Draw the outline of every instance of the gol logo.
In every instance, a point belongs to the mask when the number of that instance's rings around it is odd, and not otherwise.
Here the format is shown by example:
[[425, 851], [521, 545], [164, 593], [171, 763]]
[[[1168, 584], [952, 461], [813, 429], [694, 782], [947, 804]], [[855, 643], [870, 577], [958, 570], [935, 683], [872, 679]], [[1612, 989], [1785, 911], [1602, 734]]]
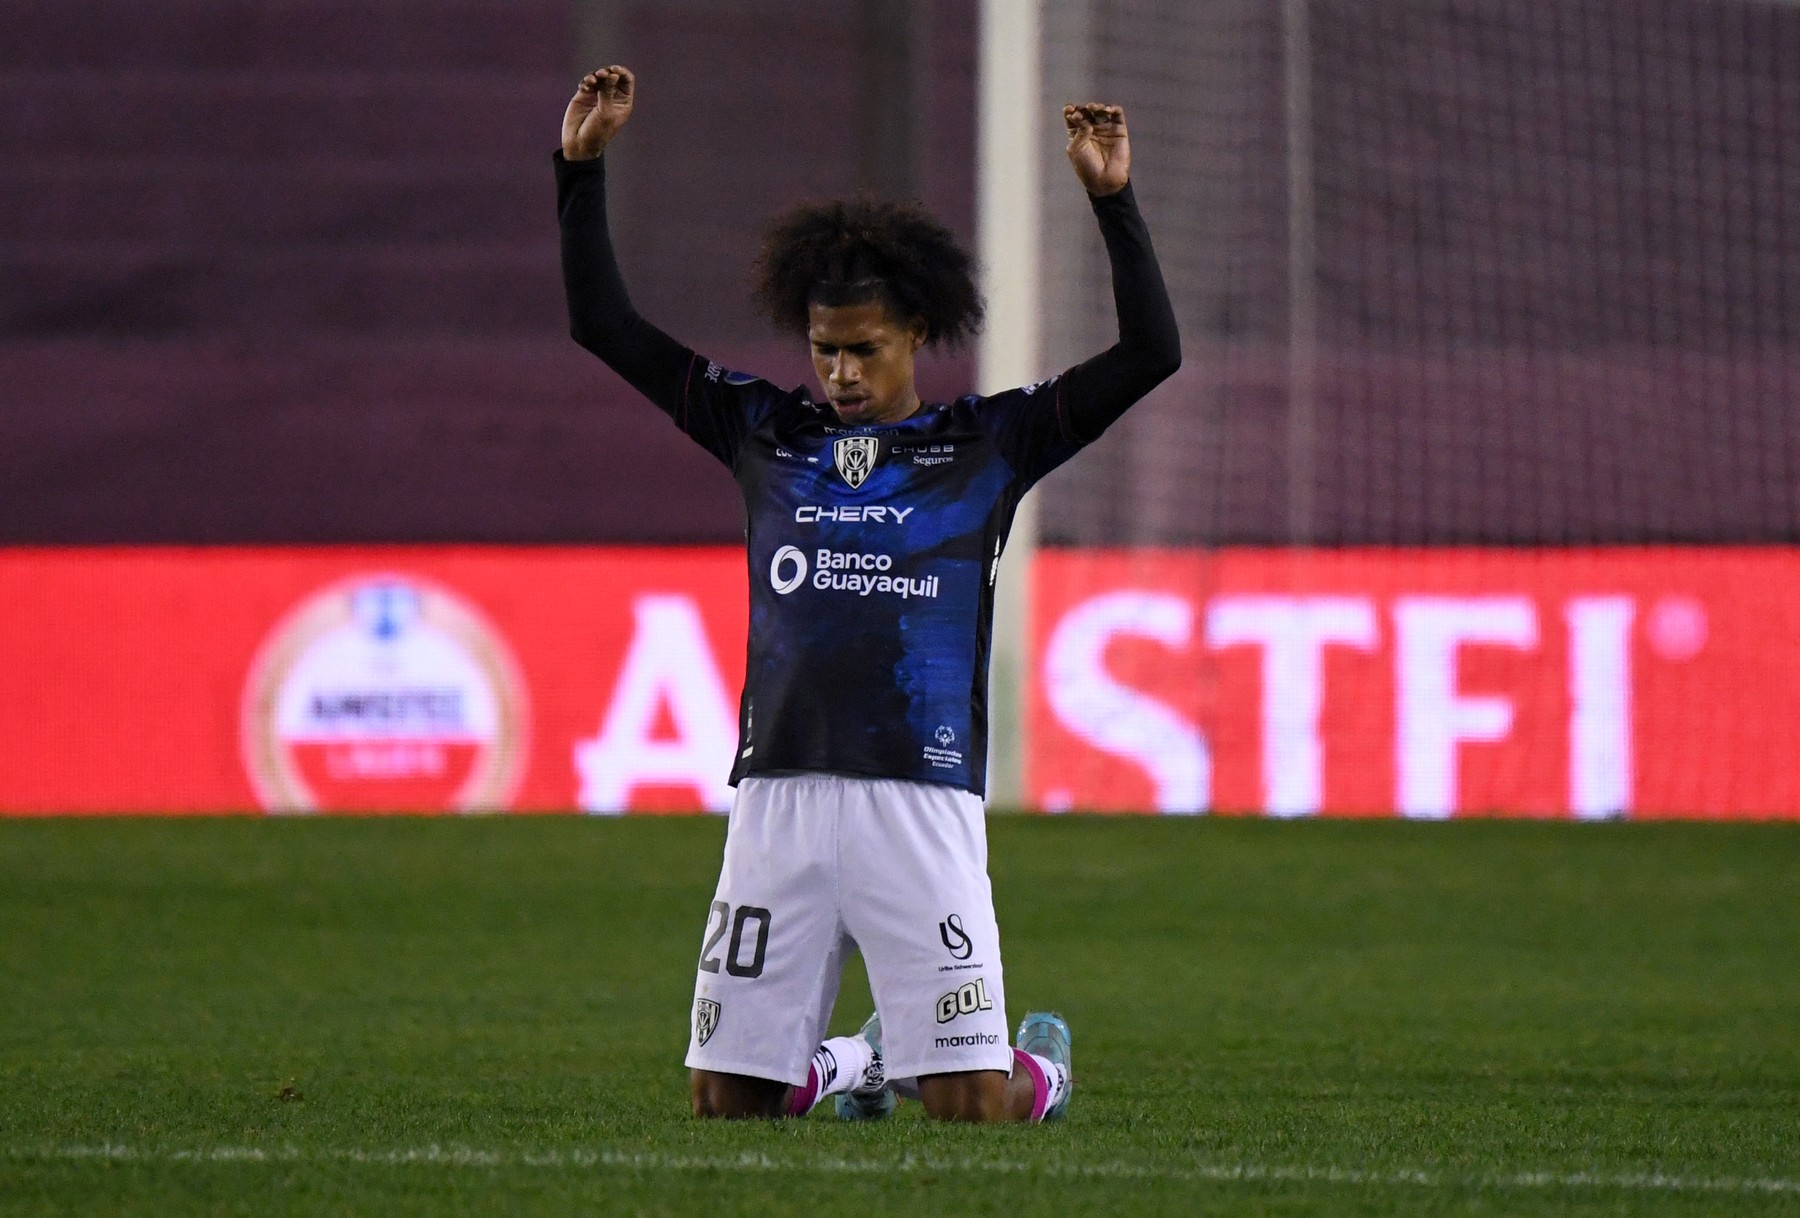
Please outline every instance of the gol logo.
[[993, 1009], [993, 1003], [988, 994], [984, 976], [942, 995], [936, 1004], [936, 1021], [940, 1024], [951, 1022], [960, 1015], [966, 1015]]
[[522, 684], [506, 644], [474, 608], [444, 588], [411, 577], [381, 575], [354, 578], [323, 589], [297, 605], [265, 640], [246, 681], [241, 710], [241, 749], [251, 781], [262, 807], [272, 812], [501, 810], [509, 804], [519, 779], [527, 728]]

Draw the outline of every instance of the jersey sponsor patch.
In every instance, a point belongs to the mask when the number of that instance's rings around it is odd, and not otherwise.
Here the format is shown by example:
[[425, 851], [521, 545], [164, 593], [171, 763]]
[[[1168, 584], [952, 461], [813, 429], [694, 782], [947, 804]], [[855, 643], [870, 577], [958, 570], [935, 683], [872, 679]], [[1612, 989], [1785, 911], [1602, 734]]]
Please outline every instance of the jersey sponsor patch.
[[916, 509], [912, 507], [902, 507], [877, 504], [869, 505], [847, 505], [839, 506], [806, 504], [795, 508], [794, 519], [796, 523], [817, 523], [829, 521], [903, 524]]
[[769, 570], [770, 585], [777, 594], [785, 597], [809, 581], [817, 590], [847, 592], [864, 597], [878, 594], [906, 599], [936, 599], [940, 593], [940, 576], [914, 578], [901, 574], [891, 574], [893, 559], [890, 554], [818, 548], [812, 556], [792, 545], [783, 545], [773, 556]]
[[936, 746], [927, 745], [923, 749], [923, 758], [933, 769], [950, 769], [961, 765], [963, 761], [963, 753], [953, 747], [956, 742], [956, 734], [948, 724], [940, 724], [935, 733]]
[[742, 386], [751, 384], [762, 378], [756, 376], [726, 369], [716, 363], [709, 362], [705, 374], [705, 379], [714, 383], [722, 382], [734, 386]]
[[930, 466], [948, 464], [955, 461], [955, 444], [945, 444], [896, 445], [893, 450], [896, 455], [909, 454], [913, 463], [918, 466]]

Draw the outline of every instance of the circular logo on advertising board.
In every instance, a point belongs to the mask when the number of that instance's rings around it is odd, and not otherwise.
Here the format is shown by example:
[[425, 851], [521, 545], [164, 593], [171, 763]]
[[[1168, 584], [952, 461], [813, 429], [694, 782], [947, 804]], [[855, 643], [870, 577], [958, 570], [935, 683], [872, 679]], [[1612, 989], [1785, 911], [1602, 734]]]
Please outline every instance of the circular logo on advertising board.
[[526, 706], [516, 665], [502, 638], [474, 607], [440, 586], [407, 575], [358, 576], [325, 588], [298, 604], [273, 630], [251, 666], [242, 704], [241, 745], [249, 776], [261, 805], [269, 811], [464, 811], [507, 808], [519, 781], [526, 741]]

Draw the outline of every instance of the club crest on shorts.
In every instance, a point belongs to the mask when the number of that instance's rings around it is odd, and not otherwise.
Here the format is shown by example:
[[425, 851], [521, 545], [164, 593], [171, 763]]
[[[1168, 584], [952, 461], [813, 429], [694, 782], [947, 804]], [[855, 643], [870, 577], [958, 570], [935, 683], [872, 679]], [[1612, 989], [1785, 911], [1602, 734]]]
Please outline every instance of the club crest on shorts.
[[838, 471], [852, 489], [859, 488], [871, 473], [879, 452], [879, 438], [874, 436], [847, 436], [835, 440], [833, 447], [834, 462]]
[[717, 1029], [722, 1009], [719, 1003], [710, 999], [701, 998], [696, 1000], [693, 1018], [695, 1038], [698, 1046], [704, 1046]]

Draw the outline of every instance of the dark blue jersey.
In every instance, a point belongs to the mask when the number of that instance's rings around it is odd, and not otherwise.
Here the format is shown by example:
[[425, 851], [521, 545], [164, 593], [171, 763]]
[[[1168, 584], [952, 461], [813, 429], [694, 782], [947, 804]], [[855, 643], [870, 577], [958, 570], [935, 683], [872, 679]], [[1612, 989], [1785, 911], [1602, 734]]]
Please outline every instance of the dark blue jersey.
[[631, 309], [606, 235], [602, 162], [569, 163], [557, 158], [565, 276], [574, 334], [734, 472], [746, 504], [751, 613], [739, 746], [731, 781], [756, 773], [819, 771], [941, 782], [985, 792], [988, 657], [998, 559], [1021, 496], [1174, 369], [1180, 357], [1173, 316], [1130, 190], [1094, 202], [1113, 262], [1122, 341], [1106, 352], [1041, 385], [928, 406], [899, 422], [845, 428], [827, 403], [712, 364], [650, 325]]
[[901, 422], [845, 428], [828, 405], [711, 366], [690, 400], [691, 414], [742, 419], [743, 435], [725, 452], [746, 501], [751, 613], [747, 673], [734, 778], [758, 772], [814, 770], [944, 782], [982, 792], [985, 780], [988, 653], [997, 562], [1020, 495], [1078, 446], [1029, 421], [1047, 417], [1025, 390], [928, 406]]

